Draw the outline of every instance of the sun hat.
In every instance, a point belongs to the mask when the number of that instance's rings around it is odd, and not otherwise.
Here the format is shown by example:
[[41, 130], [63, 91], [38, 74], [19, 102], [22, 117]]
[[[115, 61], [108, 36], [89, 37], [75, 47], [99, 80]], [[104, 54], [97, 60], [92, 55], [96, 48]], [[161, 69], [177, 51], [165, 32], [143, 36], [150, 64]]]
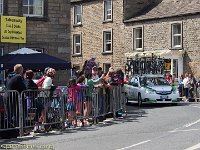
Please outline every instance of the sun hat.
[[56, 72], [55, 69], [51, 68], [50, 67], [47, 71], [47, 76], [51, 76], [50, 77], [54, 76]]

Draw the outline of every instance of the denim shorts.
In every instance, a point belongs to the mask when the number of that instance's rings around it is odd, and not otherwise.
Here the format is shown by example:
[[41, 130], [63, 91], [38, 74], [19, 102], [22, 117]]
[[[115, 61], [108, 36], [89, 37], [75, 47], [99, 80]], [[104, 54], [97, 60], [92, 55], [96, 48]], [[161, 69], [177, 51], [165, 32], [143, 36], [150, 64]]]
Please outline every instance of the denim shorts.
[[68, 101], [66, 104], [66, 110], [69, 111], [76, 111], [76, 103], [73, 101]]

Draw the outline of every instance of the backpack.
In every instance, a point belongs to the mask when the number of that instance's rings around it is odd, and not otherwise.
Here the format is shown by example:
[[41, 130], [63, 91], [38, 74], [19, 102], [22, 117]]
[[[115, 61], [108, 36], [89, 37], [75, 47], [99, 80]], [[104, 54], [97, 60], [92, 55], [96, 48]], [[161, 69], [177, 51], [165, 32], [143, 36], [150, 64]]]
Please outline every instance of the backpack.
[[36, 84], [38, 87], [42, 87], [42, 85], [43, 83], [46, 78], [46, 76], [42, 76], [36, 83]]

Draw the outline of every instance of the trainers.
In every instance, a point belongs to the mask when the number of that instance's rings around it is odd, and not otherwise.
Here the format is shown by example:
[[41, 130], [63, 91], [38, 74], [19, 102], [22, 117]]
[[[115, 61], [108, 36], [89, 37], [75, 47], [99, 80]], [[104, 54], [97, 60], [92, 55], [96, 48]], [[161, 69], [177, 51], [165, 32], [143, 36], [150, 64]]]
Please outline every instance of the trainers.
[[92, 125], [87, 121], [84, 121], [84, 127], [87, 127]]

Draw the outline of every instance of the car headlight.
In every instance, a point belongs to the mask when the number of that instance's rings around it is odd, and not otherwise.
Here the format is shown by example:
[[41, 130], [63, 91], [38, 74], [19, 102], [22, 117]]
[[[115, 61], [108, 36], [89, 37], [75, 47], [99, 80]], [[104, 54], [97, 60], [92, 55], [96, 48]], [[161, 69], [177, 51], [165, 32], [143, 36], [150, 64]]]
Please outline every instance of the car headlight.
[[148, 94], [155, 94], [156, 93], [155, 90], [154, 90], [147, 88], [146, 87], [145, 92]]

